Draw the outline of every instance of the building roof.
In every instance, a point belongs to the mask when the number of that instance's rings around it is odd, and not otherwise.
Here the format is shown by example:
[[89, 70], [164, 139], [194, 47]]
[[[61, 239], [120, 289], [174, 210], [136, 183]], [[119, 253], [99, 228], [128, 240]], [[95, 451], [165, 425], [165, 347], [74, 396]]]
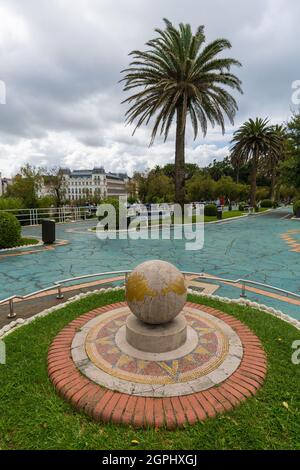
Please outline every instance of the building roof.
[[127, 179], [128, 177], [128, 175], [124, 173], [114, 173], [108, 172], [110, 173], [106, 173], [107, 178], [121, 180]]
[[107, 178], [119, 180], [123, 180], [128, 178], [127, 174], [123, 173], [114, 173], [110, 172], [106, 173], [103, 167], [95, 167], [92, 169], [83, 169], [75, 170], [71, 171], [70, 169], [66, 168], [62, 169], [63, 174], [69, 175], [72, 178], [79, 178], [83, 177], [88, 178], [92, 176], [94, 174], [99, 174], [106, 175]]

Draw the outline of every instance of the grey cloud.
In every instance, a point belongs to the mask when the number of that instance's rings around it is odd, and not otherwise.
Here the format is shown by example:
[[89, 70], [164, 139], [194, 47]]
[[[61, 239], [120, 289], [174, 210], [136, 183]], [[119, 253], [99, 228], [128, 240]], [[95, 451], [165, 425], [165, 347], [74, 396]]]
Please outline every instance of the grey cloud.
[[110, 170], [133, 172], [155, 164], [171, 161], [174, 156], [174, 131], [166, 143], [160, 139], [149, 149], [150, 129], [141, 128], [132, 138], [132, 128], [124, 126], [125, 106], [120, 104], [123, 98], [120, 70], [127, 66], [129, 61], [128, 53], [135, 48], [143, 48], [146, 41], [153, 36], [153, 29], [162, 25], [162, 18], [166, 17], [175, 22], [189, 22], [195, 27], [204, 23], [208, 41], [218, 37], [227, 37], [232, 43], [230, 54], [242, 62], [243, 67], [237, 71], [243, 82], [244, 96], [238, 96], [239, 110], [233, 127], [228, 124], [226, 135], [222, 136], [219, 129], [210, 130], [205, 140], [200, 135], [194, 142], [190, 129], [187, 134], [187, 159], [204, 165], [214, 158], [222, 158], [228, 150], [228, 145], [234, 128], [250, 116], [268, 116], [276, 121], [288, 119], [291, 106], [291, 82], [299, 78], [298, 58], [300, 3], [296, 0], [278, 0], [243, 2], [236, 0], [186, 0], [182, 2], [171, 0], [131, 0], [111, 2], [103, 0], [44, 0], [10, 1], [0, 6], [3, 26], [0, 36], [0, 78], [7, 83], [7, 105], [0, 105], [0, 171], [10, 173], [26, 161], [37, 164], [69, 164], [76, 167], [102, 163]]

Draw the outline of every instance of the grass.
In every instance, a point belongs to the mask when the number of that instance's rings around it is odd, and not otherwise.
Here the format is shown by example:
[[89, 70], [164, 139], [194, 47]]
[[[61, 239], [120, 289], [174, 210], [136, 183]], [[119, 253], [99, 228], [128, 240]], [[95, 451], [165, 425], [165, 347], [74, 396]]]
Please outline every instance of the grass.
[[21, 238], [20, 245], [18, 246], [34, 245], [39, 243], [39, 240], [34, 238], [23, 238], [25, 237]]
[[[264, 386], [258, 393], [231, 412], [181, 430], [171, 431], [150, 429], [146, 431], [112, 425], [104, 425], [94, 422], [88, 417], [75, 411], [70, 405], [57, 396], [47, 376], [47, 352], [50, 344], [57, 333], [73, 319], [95, 307], [122, 300], [125, 294], [121, 291], [91, 296], [68, 306], [17, 330], [5, 339], [7, 354], [7, 365], [0, 365], [0, 449], [169, 449], [300, 449], [300, 367], [291, 363], [292, 342], [299, 338], [299, 331], [278, 319], [248, 307], [225, 304], [209, 299], [189, 295], [189, 300], [219, 308], [244, 322], [260, 337], [268, 357], [268, 372]], [[137, 439], [138, 444], [130, 443]]]
[[[231, 211], [224, 211], [222, 214], [222, 220], [232, 218], [241, 216], [246, 214], [244, 212], [237, 210], [233, 210]], [[217, 220], [217, 216], [204, 216], [204, 221], [207, 222], [215, 221]]]
[[[34, 245], [39, 243], [39, 240], [34, 238], [21, 237], [17, 243], [14, 247], [8, 247], [11, 248], [16, 248], [29, 245]], [[8, 249], [3, 247], [3, 248], [0, 249]]]
[[[244, 215], [247, 213], [237, 210], [234, 210], [230, 211], [224, 211], [222, 217], [224, 219], [228, 219]], [[163, 219], [162, 222], [164, 224], [170, 223], [170, 224], [174, 223], [177, 224], [182, 223], [182, 219], [178, 217], [174, 217], [173, 221], [169, 218]], [[194, 215], [195, 216], [185, 218], [185, 223], [196, 223], [197, 221], [202, 222], [201, 217], [198, 217]], [[217, 220], [217, 216], [204, 216], [204, 222], [208, 222], [215, 221]], [[159, 225], [159, 219], [154, 219], [152, 225], [155, 226]], [[97, 227], [93, 227], [91, 230], [95, 231]], [[151, 219], [149, 222], [149, 226], [151, 226]]]

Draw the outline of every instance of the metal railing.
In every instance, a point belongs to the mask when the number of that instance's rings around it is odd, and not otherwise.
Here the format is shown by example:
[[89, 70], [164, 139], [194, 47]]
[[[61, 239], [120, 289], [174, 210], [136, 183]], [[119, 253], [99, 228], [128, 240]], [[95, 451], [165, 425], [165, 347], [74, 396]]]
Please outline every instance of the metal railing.
[[[4, 304], [8, 304], [9, 310], [7, 317], [12, 318], [17, 317], [14, 308], [14, 300], [27, 300], [41, 293], [53, 290], [56, 290], [56, 299], [60, 300], [64, 298], [63, 289], [63, 285], [72, 282], [85, 279], [91, 279], [91, 278], [124, 274], [125, 276], [132, 271], [130, 270], [118, 270], [120, 271], [115, 271], [96, 273], [78, 276], [57, 281], [56, 281], [50, 286], [25, 295], [14, 295], [6, 298], [0, 301], [0, 306]], [[190, 275], [197, 276], [203, 280], [216, 281], [232, 284], [241, 284], [241, 288], [240, 297], [246, 298], [246, 285], [249, 284], [269, 289], [283, 294], [288, 297], [290, 296], [300, 300], [300, 294], [299, 294], [280, 288], [256, 281], [241, 278], [237, 279], [230, 279], [213, 276], [208, 276], [202, 273], [183, 271], [181, 272], [185, 275]]]
[[63, 223], [70, 221], [86, 220], [90, 216], [95, 215], [96, 211], [96, 207], [92, 208], [88, 206], [72, 207], [74, 206], [63, 206], [61, 207], [35, 208], [25, 209], [1, 209], [0, 213], [5, 212], [11, 213], [16, 216], [22, 225], [29, 225], [31, 226], [40, 224], [42, 219], [49, 218], [53, 219], [57, 222]]

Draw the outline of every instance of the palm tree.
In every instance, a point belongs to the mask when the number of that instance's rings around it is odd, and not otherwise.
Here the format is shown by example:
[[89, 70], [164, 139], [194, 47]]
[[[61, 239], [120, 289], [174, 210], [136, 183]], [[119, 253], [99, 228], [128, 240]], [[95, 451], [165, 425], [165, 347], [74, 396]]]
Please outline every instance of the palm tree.
[[287, 139], [286, 128], [282, 125], [274, 125], [273, 128], [274, 138], [278, 141], [278, 145], [271, 150], [268, 155], [267, 164], [267, 170], [270, 175], [271, 179], [271, 199], [274, 203], [275, 199], [276, 182], [278, 174], [278, 167], [280, 162], [285, 158], [285, 154]]
[[237, 60], [219, 55], [232, 46], [227, 39], [217, 39], [205, 46], [204, 26], [199, 27], [194, 35], [189, 24], [180, 24], [178, 29], [173, 26], [171, 22], [165, 19], [165, 30], [155, 29], [159, 36], [145, 43], [149, 48], [145, 51], [135, 50], [130, 53], [133, 57], [133, 61], [129, 64], [128, 68], [122, 71], [125, 75], [121, 81], [125, 82], [124, 91], [137, 90], [122, 102], [131, 105], [126, 113], [127, 124], [136, 123], [135, 130], [144, 123], [148, 124], [151, 118], [155, 117], [150, 146], [154, 141], [158, 130], [167, 139], [172, 123], [176, 119], [175, 168], [175, 201], [183, 204], [185, 196], [184, 184], [185, 180], [185, 138], [187, 115], [191, 121], [195, 139], [198, 133], [199, 125], [204, 136], [207, 131], [208, 123], [220, 125], [223, 133], [225, 132], [225, 123], [224, 116], [227, 116], [231, 124], [238, 108], [235, 98], [227, 91], [226, 87], [242, 92], [240, 80], [230, 72], [232, 66], [241, 66]]
[[246, 122], [234, 133], [232, 141], [231, 156], [232, 161], [238, 160], [244, 164], [250, 162], [251, 166], [251, 183], [250, 203], [253, 208], [256, 204], [256, 183], [258, 167], [262, 160], [265, 156], [278, 150], [279, 143], [277, 135], [274, 132], [272, 126], [269, 125], [269, 120], [267, 119], [256, 118], [255, 120], [250, 119]]

